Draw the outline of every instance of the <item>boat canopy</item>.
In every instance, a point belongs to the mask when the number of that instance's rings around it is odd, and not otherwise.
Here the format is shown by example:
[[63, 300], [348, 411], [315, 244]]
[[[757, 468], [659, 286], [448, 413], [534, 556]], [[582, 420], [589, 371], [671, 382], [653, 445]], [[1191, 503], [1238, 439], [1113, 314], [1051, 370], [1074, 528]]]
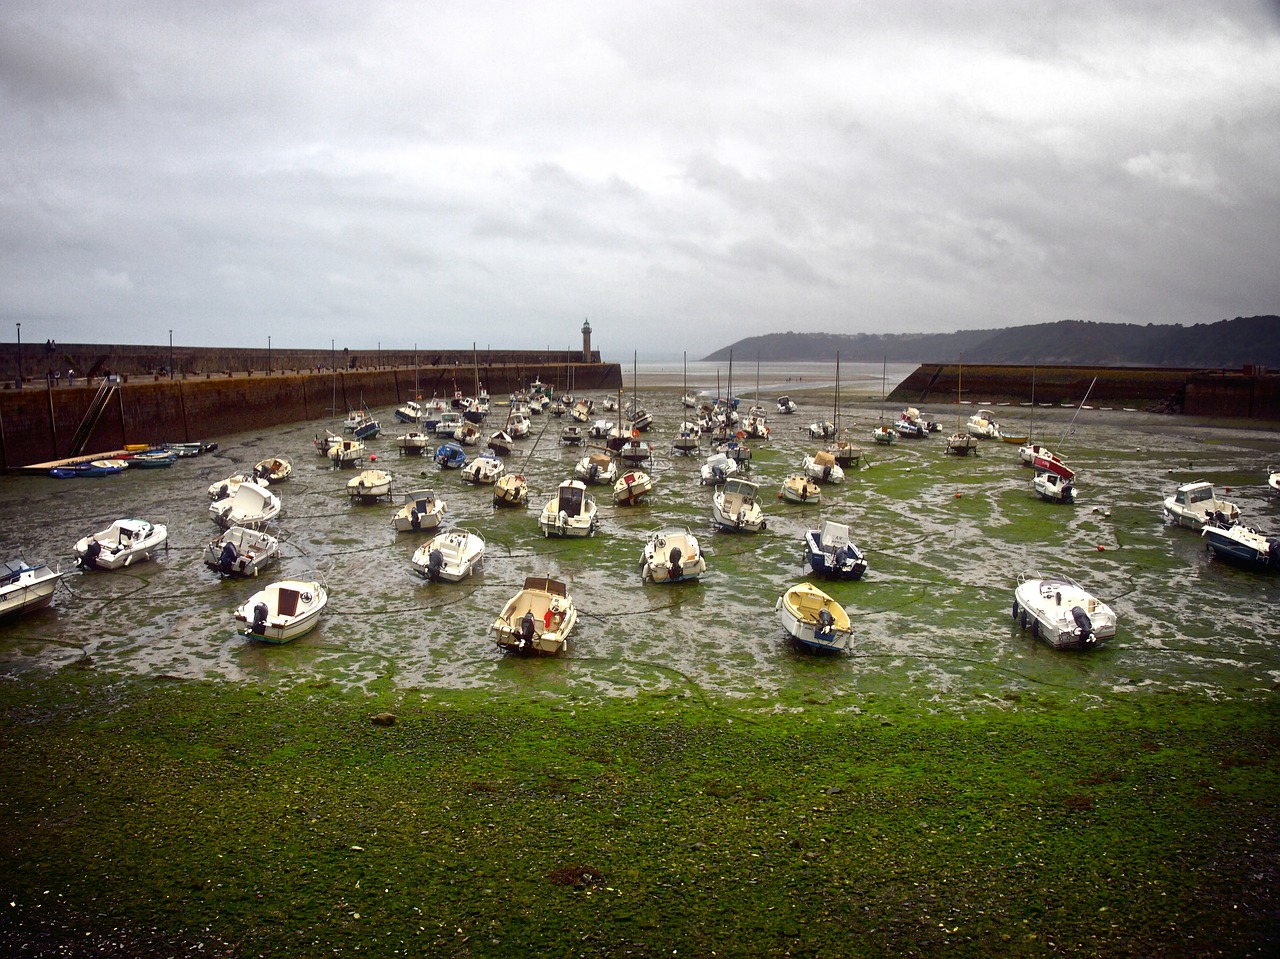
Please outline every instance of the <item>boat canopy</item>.
[[547, 577], [526, 577], [524, 584], [524, 589], [545, 592], [562, 597], [567, 597], [567, 589], [564, 583]]

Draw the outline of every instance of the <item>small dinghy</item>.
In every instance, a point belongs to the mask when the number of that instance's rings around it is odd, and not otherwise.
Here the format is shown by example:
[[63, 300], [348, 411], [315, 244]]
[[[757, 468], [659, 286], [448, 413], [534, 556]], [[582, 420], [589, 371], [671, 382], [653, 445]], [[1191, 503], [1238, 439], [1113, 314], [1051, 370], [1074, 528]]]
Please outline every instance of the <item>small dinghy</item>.
[[467, 463], [467, 454], [460, 444], [455, 441], [451, 440], [437, 448], [433, 457], [434, 461], [442, 468], [449, 469], [459, 469]]
[[86, 569], [116, 570], [149, 559], [157, 548], [167, 542], [167, 527], [136, 518], [123, 518], [116, 521], [109, 527], [79, 540], [74, 547], [78, 565]]
[[504, 430], [499, 430], [491, 435], [487, 447], [499, 456], [506, 456], [511, 454], [513, 448], [514, 438]]
[[970, 454], [977, 455], [978, 440], [966, 432], [955, 432], [947, 439], [946, 453], [962, 456]]
[[725, 482], [729, 478], [735, 475], [738, 470], [738, 463], [723, 452], [715, 452], [710, 455], [700, 469], [700, 484], [705, 485], [712, 485]]
[[457, 582], [473, 574], [474, 570], [483, 563], [486, 542], [477, 532], [461, 529], [455, 529], [440, 533], [417, 549], [411, 558], [411, 566], [415, 572], [430, 581], [442, 580], [452, 582]]
[[507, 473], [494, 484], [493, 496], [495, 505], [509, 507], [523, 507], [527, 505], [528, 497], [528, 488], [525, 478], [520, 474]]
[[545, 577], [527, 577], [521, 590], [508, 601], [491, 627], [499, 647], [507, 652], [542, 655], [553, 655], [560, 652], [566, 647], [568, 638], [577, 621], [577, 611], [564, 583]]
[[347, 486], [348, 495], [353, 499], [363, 502], [373, 502], [389, 496], [393, 479], [392, 474], [380, 469], [367, 469], [361, 471], [357, 476], [348, 481]]
[[321, 583], [313, 581], [284, 580], [272, 584], [252, 596], [234, 612], [235, 617], [247, 624], [244, 633], [248, 637], [275, 644], [287, 643], [307, 633], [316, 626], [327, 603], [327, 591]]
[[446, 503], [431, 489], [420, 489], [404, 494], [402, 504], [391, 520], [391, 524], [397, 532], [408, 532], [434, 529], [439, 526], [447, 509]]
[[207, 544], [203, 556], [205, 564], [223, 576], [256, 577], [260, 571], [280, 557], [280, 547], [278, 539], [263, 531], [237, 526], [233, 526]]
[[637, 469], [630, 469], [621, 475], [614, 484], [613, 492], [615, 503], [622, 505], [634, 505], [653, 489], [653, 483], [651, 477], [646, 473]]
[[488, 485], [494, 484], [505, 472], [505, 463], [496, 455], [487, 452], [480, 454], [462, 468], [461, 477], [465, 481], [477, 484]]
[[1031, 628], [1033, 634], [1055, 648], [1087, 648], [1115, 635], [1117, 622], [1114, 611], [1070, 578], [1060, 574], [1029, 573], [1023, 575], [1016, 589], [1012, 607], [1013, 620], [1023, 629]]
[[229, 497], [215, 501], [209, 508], [209, 516], [216, 523], [225, 529], [235, 526], [262, 528], [279, 515], [281, 508], [281, 498], [266, 487], [254, 481], [243, 481]]
[[235, 493], [243, 482], [256, 482], [260, 485], [268, 485], [263, 481], [248, 473], [235, 474], [211, 484], [208, 488], [209, 499], [214, 501], [228, 498]]
[[844, 652], [852, 649], [853, 637], [848, 614], [841, 605], [820, 589], [809, 583], [802, 583], [788, 589], [776, 603], [775, 610], [788, 634], [805, 648], [821, 652]]
[[640, 565], [642, 580], [658, 583], [697, 580], [706, 569], [706, 562], [696, 537], [687, 527], [667, 527], [651, 533], [643, 550]]
[[830, 483], [839, 483], [844, 481], [844, 472], [830, 452], [820, 451], [803, 457], [802, 466], [807, 476], [819, 482]]
[[1045, 501], [1057, 503], [1073, 503], [1075, 498], [1075, 492], [1073, 480], [1052, 472], [1037, 472], [1032, 481], [1034, 491]]
[[780, 497], [788, 501], [798, 503], [810, 505], [819, 505], [821, 501], [821, 488], [818, 483], [803, 473], [796, 473], [785, 478], [781, 487]]
[[881, 424], [871, 431], [872, 439], [877, 443], [884, 445], [892, 445], [898, 440], [898, 432], [890, 426]]
[[29, 564], [20, 559], [13, 559], [0, 565], [0, 617], [14, 616], [50, 605], [55, 590], [63, 574], [58, 570], [52, 569], [44, 564]]
[[335, 442], [328, 446], [327, 455], [336, 468], [354, 468], [362, 462], [365, 454], [365, 447], [362, 441], [337, 437]]
[[1202, 536], [1211, 557], [1220, 557], [1242, 566], [1255, 568], [1274, 567], [1280, 564], [1280, 538], [1269, 536], [1256, 529], [1237, 523], [1219, 524], [1211, 521], [1202, 528]]
[[558, 488], [557, 495], [546, 504], [539, 517], [539, 524], [545, 537], [583, 537], [593, 535], [598, 526], [597, 509], [594, 499], [587, 493], [585, 485], [579, 480], [565, 480]]
[[292, 466], [289, 460], [279, 457], [272, 457], [259, 462], [254, 466], [253, 475], [260, 481], [264, 481], [262, 485], [284, 482], [292, 476]]
[[426, 433], [419, 431], [411, 431], [397, 437], [394, 441], [401, 455], [410, 455], [421, 456], [432, 444], [434, 439]]
[[562, 429], [560, 435], [560, 444], [568, 446], [580, 446], [584, 444], [586, 435], [579, 425], [573, 424], [569, 424]]
[[583, 457], [576, 462], [574, 471], [576, 476], [588, 483], [604, 485], [614, 483], [618, 476], [617, 465], [608, 454], [596, 452]]
[[826, 521], [820, 528], [808, 530], [805, 535], [805, 546], [806, 560], [815, 574], [835, 579], [860, 579], [868, 566], [865, 554], [852, 542], [849, 527], [845, 524]]
[[128, 460], [129, 466], [133, 468], [153, 469], [158, 468], [170, 468], [177, 459], [177, 454], [170, 450], [162, 449], [148, 449], [133, 454]]
[[717, 528], [734, 532], [758, 532], [764, 530], [767, 525], [759, 500], [758, 485], [745, 480], [731, 478], [722, 485], [715, 488], [712, 503], [713, 521]]

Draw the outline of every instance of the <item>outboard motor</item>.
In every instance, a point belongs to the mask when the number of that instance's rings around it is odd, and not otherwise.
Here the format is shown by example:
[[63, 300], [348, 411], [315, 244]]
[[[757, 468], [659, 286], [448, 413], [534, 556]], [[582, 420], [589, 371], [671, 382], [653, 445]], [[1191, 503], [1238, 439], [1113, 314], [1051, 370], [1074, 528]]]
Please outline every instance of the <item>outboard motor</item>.
[[252, 632], [262, 634], [266, 631], [269, 610], [266, 602], [260, 602], [255, 605], [252, 628]]
[[824, 480], [830, 480], [831, 474], [832, 469], [830, 465], [823, 466], [823, 476]]
[[599, 466], [595, 463], [591, 463], [589, 467], [588, 478], [590, 482], [594, 483], [598, 481], [599, 471]]
[[682, 551], [679, 546], [672, 545], [668, 555], [669, 568], [669, 578], [673, 580], [681, 578], [682, 574], [682, 568], [681, 564], [682, 556]]
[[1268, 538], [1268, 551], [1267, 562], [1271, 565], [1280, 565], [1280, 538]]
[[444, 558], [441, 549], [432, 549], [429, 553], [428, 558], [427, 571], [429, 580], [434, 581], [438, 579], [443, 566]]
[[1086, 643], [1093, 643], [1095, 640], [1091, 619], [1082, 607], [1078, 606], [1073, 606], [1071, 612], [1074, 620], [1077, 626], [1077, 630], [1082, 641]]
[[94, 569], [98, 568], [97, 559], [101, 552], [102, 548], [102, 544], [96, 539], [91, 539], [86, 549], [86, 554], [81, 561], [84, 566], [89, 569]]
[[219, 572], [225, 575], [229, 575], [233, 572], [235, 563], [238, 558], [238, 554], [236, 548], [233, 543], [228, 542], [224, 544], [219, 557], [218, 566]]
[[416, 506], [411, 508], [409, 515], [411, 526], [413, 530], [419, 530], [420, 528], [421, 518]]
[[834, 623], [834, 618], [831, 612], [824, 607], [818, 611], [818, 628], [816, 631], [816, 635], [828, 636], [831, 634]]

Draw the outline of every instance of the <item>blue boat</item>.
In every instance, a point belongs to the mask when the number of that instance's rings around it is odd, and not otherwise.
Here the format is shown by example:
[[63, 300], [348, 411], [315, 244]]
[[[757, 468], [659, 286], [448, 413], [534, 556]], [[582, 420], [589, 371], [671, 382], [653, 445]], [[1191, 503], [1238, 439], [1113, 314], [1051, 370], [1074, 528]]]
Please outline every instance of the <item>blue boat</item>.
[[826, 521], [821, 528], [807, 531], [805, 535], [805, 545], [806, 559], [815, 574], [836, 579], [859, 579], [867, 569], [868, 563], [862, 551], [851, 541], [849, 527], [843, 524]]
[[366, 414], [355, 426], [353, 430], [355, 438], [362, 441], [366, 439], [375, 438], [381, 430], [380, 423]]
[[50, 475], [56, 478], [94, 478], [121, 473], [127, 466], [121, 461], [97, 460], [92, 462], [76, 464], [53, 468], [49, 470]]
[[1206, 548], [1211, 555], [1228, 560], [1243, 566], [1258, 568], [1280, 565], [1280, 538], [1268, 536], [1255, 529], [1239, 524], [1210, 522], [1202, 528], [1202, 537], [1206, 542]]
[[449, 441], [437, 448], [434, 455], [435, 462], [444, 468], [453, 469], [460, 469], [467, 461], [467, 454], [460, 444], [454, 441]]

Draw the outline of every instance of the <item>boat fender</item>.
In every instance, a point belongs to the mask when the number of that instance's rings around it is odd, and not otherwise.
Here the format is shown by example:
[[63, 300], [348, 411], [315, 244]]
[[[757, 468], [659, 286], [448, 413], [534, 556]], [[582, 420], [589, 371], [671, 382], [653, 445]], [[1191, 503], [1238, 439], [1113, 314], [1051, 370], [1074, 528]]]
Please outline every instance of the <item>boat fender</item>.
[[556, 519], [556, 527], [559, 532], [563, 533], [568, 523], [568, 515], [566, 510], [560, 510]]
[[831, 467], [832, 466], [828, 465], [823, 467], [823, 480], [830, 480], [831, 474]]
[[263, 633], [266, 629], [269, 610], [267, 604], [263, 602], [255, 604], [253, 617], [252, 630], [255, 633]]
[[592, 463], [589, 468], [588, 474], [588, 478], [590, 482], [594, 483], [598, 481], [599, 471], [599, 465]]
[[438, 549], [433, 549], [429, 551], [427, 569], [428, 579], [433, 581], [438, 579], [444, 562], [442, 551]]
[[1014, 620], [1018, 620], [1019, 610], [1019, 605], [1017, 600], [1015, 599], [1012, 606], [1012, 616]]
[[224, 544], [220, 554], [218, 566], [220, 572], [227, 576], [234, 571], [236, 561], [238, 557], [237, 550], [233, 543], [228, 542]]
[[1090, 618], [1084, 609], [1079, 606], [1074, 606], [1071, 610], [1072, 615], [1077, 627], [1078, 634], [1087, 642], [1093, 642], [1093, 628]]
[[824, 606], [818, 613], [818, 625], [817, 634], [827, 636], [831, 634], [834, 623], [834, 618], [831, 612]]
[[682, 574], [682, 568], [681, 564], [682, 556], [682, 551], [679, 546], [672, 545], [668, 556], [668, 560], [670, 568], [669, 575], [671, 579], [679, 579]]

